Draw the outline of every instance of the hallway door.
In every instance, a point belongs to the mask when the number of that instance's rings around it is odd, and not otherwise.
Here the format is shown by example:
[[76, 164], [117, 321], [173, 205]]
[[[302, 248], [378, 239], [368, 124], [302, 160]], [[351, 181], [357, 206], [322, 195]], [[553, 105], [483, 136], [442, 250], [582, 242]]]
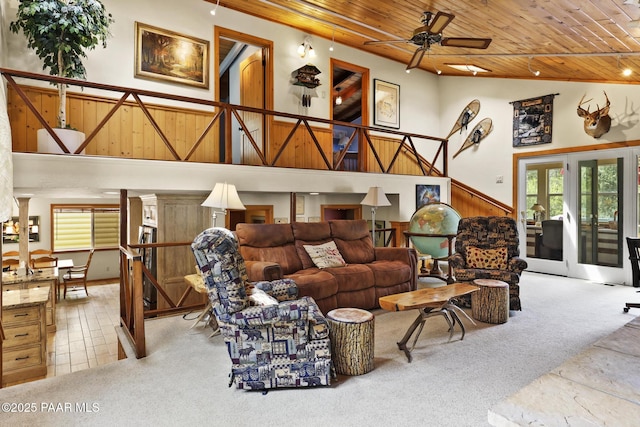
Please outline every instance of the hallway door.
[[[261, 109], [265, 109], [264, 65], [262, 48], [261, 48], [240, 63], [240, 97], [241, 105]], [[258, 147], [264, 154], [264, 141], [265, 119], [263, 114], [251, 112], [243, 112], [242, 115], [244, 123], [251, 137]], [[262, 165], [260, 158], [246, 133], [242, 131], [241, 152], [241, 163], [247, 165]]]

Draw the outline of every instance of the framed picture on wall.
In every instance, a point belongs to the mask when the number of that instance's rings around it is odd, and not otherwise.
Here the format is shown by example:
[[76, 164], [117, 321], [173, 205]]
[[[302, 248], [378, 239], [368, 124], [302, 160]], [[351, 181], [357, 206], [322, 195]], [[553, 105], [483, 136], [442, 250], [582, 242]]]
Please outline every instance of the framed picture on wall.
[[400, 129], [400, 115], [399, 106], [400, 86], [396, 84], [391, 83], [374, 78], [374, 126], [381, 126]]
[[[24, 227], [19, 221], [19, 217], [13, 217], [8, 221], [3, 223], [2, 232], [3, 236], [3, 244], [10, 243], [19, 243], [19, 237], [20, 229]], [[27, 225], [28, 229], [29, 242], [39, 242], [39, 216], [29, 216]]]
[[135, 77], [166, 81], [203, 88], [209, 88], [209, 42], [205, 40], [144, 24], [139, 22], [135, 22]]
[[434, 185], [416, 184], [416, 211], [426, 204], [436, 202], [440, 202], [440, 185]]

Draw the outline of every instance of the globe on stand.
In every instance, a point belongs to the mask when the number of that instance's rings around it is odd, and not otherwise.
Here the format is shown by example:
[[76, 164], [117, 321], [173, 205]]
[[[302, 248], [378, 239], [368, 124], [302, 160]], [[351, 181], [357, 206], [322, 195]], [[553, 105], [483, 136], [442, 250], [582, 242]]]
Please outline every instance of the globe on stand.
[[[451, 236], [455, 236], [461, 216], [456, 210], [446, 203], [438, 202], [434, 202], [425, 205], [419, 208], [412, 216], [409, 223], [409, 236], [412, 243], [418, 252], [429, 255], [435, 260], [442, 259], [446, 259], [450, 254], [449, 245], [452, 240]], [[437, 270], [437, 264], [434, 263], [434, 269], [431, 271]]]

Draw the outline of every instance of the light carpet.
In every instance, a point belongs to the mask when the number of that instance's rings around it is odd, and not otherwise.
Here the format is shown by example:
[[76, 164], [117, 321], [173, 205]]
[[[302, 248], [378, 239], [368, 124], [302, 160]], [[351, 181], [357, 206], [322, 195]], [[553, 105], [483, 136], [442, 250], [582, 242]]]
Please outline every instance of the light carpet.
[[330, 387], [270, 390], [266, 395], [227, 387], [230, 362], [221, 336], [209, 338], [209, 329], [188, 329], [192, 322], [179, 317], [147, 320], [146, 324], [148, 357], [138, 360], [125, 360], [101, 367], [7, 388], [0, 391], [0, 403], [35, 404], [35, 413], [2, 413], [2, 425], [109, 425], [176, 425], [203, 424], [219, 426], [326, 426], [400, 425], [405, 426], [488, 426], [486, 410], [634, 318], [639, 313], [623, 313], [624, 302], [640, 300], [635, 288], [624, 286], [609, 286], [581, 280], [524, 272], [521, 283], [522, 312], [512, 312], [508, 323], [500, 325], [473, 324], [463, 319], [468, 332], [462, 341], [458, 330], [449, 343], [446, 323], [439, 317], [429, 318], [413, 353], [413, 362], [409, 363], [396, 344], [418, 312], [388, 312], [375, 309], [375, 370], [360, 376], [339, 376]]

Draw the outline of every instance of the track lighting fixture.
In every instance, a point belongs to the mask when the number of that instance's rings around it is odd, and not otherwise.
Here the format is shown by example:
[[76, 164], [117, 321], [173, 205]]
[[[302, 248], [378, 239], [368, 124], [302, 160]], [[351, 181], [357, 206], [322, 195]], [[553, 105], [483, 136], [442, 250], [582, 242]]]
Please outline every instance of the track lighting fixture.
[[217, 0], [215, 7], [210, 12], [211, 15], [214, 16], [216, 15], [216, 12], [219, 5], [219, 0]]
[[626, 68], [622, 68], [620, 64], [621, 58], [621, 56], [618, 56], [617, 59], [617, 68], [621, 70], [622, 75], [626, 77], [630, 76], [632, 73], [632, 72], [631, 68], [627, 67]]
[[332, 52], [334, 51], [335, 33], [335, 24], [333, 27], [332, 36], [332, 40], [331, 44], [329, 48], [329, 51]]
[[312, 58], [316, 56], [315, 51], [314, 51], [312, 46], [311, 45], [311, 40], [310, 36], [306, 36], [304, 40], [300, 46], [298, 47], [297, 52], [300, 56], [301, 58], [305, 58], [307, 55]]
[[540, 75], [540, 71], [538, 70], [534, 71], [531, 67], [531, 62], [532, 58], [531, 55], [528, 59], [528, 68], [529, 72], [531, 72], [536, 77]]

